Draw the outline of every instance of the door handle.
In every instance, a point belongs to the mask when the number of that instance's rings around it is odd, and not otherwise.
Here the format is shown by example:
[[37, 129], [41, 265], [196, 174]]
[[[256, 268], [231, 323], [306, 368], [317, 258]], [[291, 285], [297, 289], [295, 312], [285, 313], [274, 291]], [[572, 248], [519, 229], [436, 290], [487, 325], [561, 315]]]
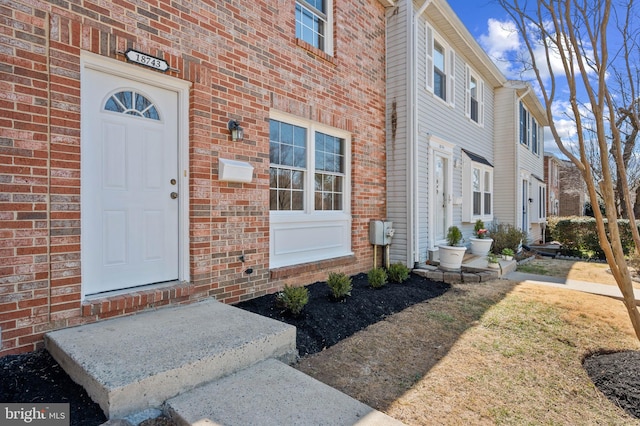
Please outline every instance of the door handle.
[[177, 199], [178, 197], [178, 193], [176, 192], [171, 192], [170, 196], [172, 200], [173, 199]]

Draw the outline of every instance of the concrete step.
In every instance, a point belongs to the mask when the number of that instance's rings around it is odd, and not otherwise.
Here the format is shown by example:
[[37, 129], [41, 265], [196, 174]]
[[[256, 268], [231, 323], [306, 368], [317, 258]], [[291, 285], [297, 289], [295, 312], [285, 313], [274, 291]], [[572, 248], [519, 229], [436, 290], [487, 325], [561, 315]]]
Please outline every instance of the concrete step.
[[339, 391], [308, 376], [274, 359], [269, 359], [216, 381], [191, 390], [167, 401], [164, 408], [178, 424], [183, 425], [272, 426], [295, 425], [376, 425], [385, 426], [402, 425], [402, 423], [382, 413], [377, 411]]
[[108, 418], [120, 418], [151, 407], [158, 407], [166, 400], [198, 386], [243, 369], [269, 358], [276, 358], [288, 363], [294, 362], [297, 357], [295, 327], [218, 302], [210, 300], [183, 306], [166, 308], [48, 333], [45, 337], [46, 348], [72, 379], [84, 387], [93, 400], [99, 404]]

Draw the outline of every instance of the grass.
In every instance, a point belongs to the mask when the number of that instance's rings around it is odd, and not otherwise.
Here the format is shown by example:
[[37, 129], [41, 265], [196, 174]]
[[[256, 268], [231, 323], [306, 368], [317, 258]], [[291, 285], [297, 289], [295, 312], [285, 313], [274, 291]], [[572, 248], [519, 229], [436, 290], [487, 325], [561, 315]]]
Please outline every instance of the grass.
[[612, 403], [597, 390], [582, 367], [583, 357], [600, 350], [640, 349], [622, 303], [609, 298], [538, 285], [497, 280], [486, 283], [455, 285], [453, 289], [437, 299], [411, 307], [314, 356], [300, 360], [299, 369], [410, 425], [505, 424], [597, 424], [638, 425], [638, 420], [631, 417]]
[[519, 272], [520, 272], [543, 275], [550, 275], [550, 272], [543, 266], [536, 264], [529, 264], [525, 263], [525, 264], [518, 265], [517, 270]]

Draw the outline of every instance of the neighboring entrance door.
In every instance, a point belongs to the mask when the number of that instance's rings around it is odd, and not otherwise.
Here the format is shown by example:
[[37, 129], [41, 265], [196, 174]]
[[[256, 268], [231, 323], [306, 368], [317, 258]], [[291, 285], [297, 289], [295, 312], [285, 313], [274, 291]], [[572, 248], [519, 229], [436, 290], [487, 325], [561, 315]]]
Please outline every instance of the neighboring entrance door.
[[92, 294], [178, 279], [179, 240], [178, 165], [178, 92], [88, 68], [82, 75], [82, 148], [81, 152], [82, 218], [82, 274], [84, 295]]
[[529, 196], [528, 189], [529, 185], [527, 180], [522, 180], [522, 230], [528, 233], [529, 229]]
[[446, 240], [446, 235], [448, 227], [448, 199], [449, 195], [448, 168], [448, 158], [438, 153], [434, 153], [434, 182], [435, 190], [433, 193], [434, 199], [433, 203], [434, 209], [434, 238], [437, 243]]

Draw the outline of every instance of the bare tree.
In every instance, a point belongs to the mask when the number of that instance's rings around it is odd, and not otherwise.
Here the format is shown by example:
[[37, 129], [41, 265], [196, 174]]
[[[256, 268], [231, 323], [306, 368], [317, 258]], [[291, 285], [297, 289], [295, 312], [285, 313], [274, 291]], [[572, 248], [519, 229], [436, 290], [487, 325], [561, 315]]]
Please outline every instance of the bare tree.
[[[551, 132], [560, 151], [573, 162], [583, 176], [591, 204], [598, 206], [597, 185], [605, 207], [605, 217], [598, 209], [594, 209], [599, 240], [609, 265], [623, 296], [623, 301], [637, 336], [640, 341], [640, 313], [635, 300], [631, 276], [624, 253], [618, 226], [614, 182], [616, 176], [626, 197], [627, 209], [631, 210], [629, 190], [623, 153], [622, 135], [616, 123], [616, 107], [613, 93], [608, 86], [611, 66], [614, 60], [626, 63], [626, 69], [631, 70], [629, 63], [634, 42], [630, 28], [634, 11], [633, 0], [615, 6], [611, 0], [540, 0], [536, 1], [518, 0], [497, 0], [514, 21], [528, 51], [533, 69], [547, 112]], [[553, 118], [553, 104], [562, 101], [566, 95], [560, 92], [559, 83], [566, 83], [568, 89], [570, 110], [577, 128], [575, 154], [560, 135]], [[583, 109], [579, 99], [583, 96], [590, 112], [592, 129], [597, 148], [598, 162], [601, 172], [601, 181], [595, 183], [587, 148], [587, 126], [582, 117]], [[613, 26], [612, 12], [621, 24], [616, 27], [624, 30], [615, 34], [615, 43], [628, 46], [615, 50], [617, 57], [610, 57], [609, 32]], [[633, 215], [630, 219], [636, 249], [640, 248], [640, 239]], [[610, 154], [613, 158], [616, 169], [612, 170], [609, 159]], [[627, 77], [633, 78], [633, 74], [627, 71]]]

